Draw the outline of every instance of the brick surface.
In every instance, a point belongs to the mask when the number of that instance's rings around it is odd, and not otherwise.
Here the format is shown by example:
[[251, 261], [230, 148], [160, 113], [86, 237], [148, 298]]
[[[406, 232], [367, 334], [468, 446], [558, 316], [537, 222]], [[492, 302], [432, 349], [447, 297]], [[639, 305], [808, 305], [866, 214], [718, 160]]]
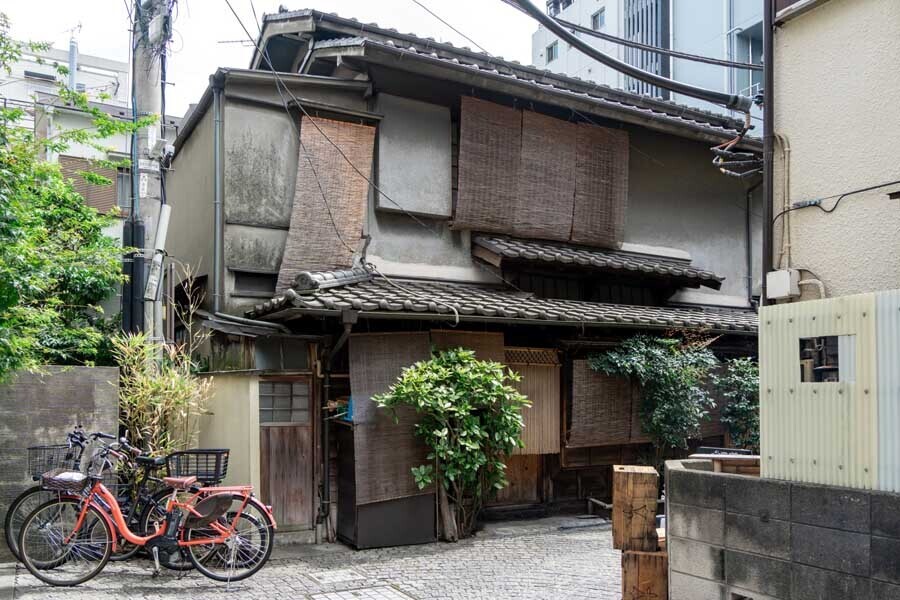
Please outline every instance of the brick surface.
[[880, 597], [873, 597], [869, 579], [862, 578], [817, 568], [794, 564], [792, 568], [792, 579], [791, 600], [884, 600]]
[[[273, 558], [261, 571], [248, 580], [229, 585], [218, 583], [190, 571], [181, 578], [168, 570], [157, 579], [152, 578], [150, 561], [140, 560], [109, 564], [98, 577], [80, 586], [66, 589], [46, 587], [19, 566], [14, 577], [16, 599], [115, 600], [130, 598], [150, 598], [154, 600], [220, 600], [229, 596], [250, 600], [394, 600], [411, 598], [417, 600], [533, 600], [619, 600], [621, 596], [621, 553], [613, 549], [610, 528], [571, 518], [555, 518], [490, 525], [475, 537], [455, 544], [440, 543], [359, 551], [335, 544], [313, 546], [277, 547]], [[350, 570], [361, 578], [348, 579]]]
[[765, 480], [755, 477], [728, 477], [726, 481], [726, 511], [730, 513], [737, 513], [756, 516], [765, 519], [772, 519], [789, 520], [791, 507], [791, 484], [785, 481]]
[[868, 576], [870, 563], [870, 537], [864, 534], [852, 533], [812, 526], [793, 524], [792, 529], [792, 560], [803, 565], [811, 565], [859, 576]]
[[783, 521], [764, 520], [753, 516], [732, 514], [728, 513], [725, 518], [725, 544], [728, 548], [761, 554], [782, 559], [789, 559], [791, 555], [791, 526], [789, 522]]
[[719, 510], [724, 510], [725, 498], [725, 478], [712, 476], [705, 472], [676, 469], [669, 469], [667, 473], [667, 487], [670, 502]]
[[791, 490], [791, 520], [795, 522], [856, 532], [865, 533], [870, 532], [870, 497], [868, 493], [841, 488], [811, 485], [793, 484]]
[[724, 540], [724, 523], [725, 513], [721, 511], [672, 504], [668, 521], [669, 535], [675, 536], [722, 545]]
[[727, 550], [725, 554], [725, 560], [726, 582], [731, 586], [757, 591], [772, 597], [788, 600], [791, 596], [791, 563], [752, 554]]
[[871, 537], [871, 560], [872, 578], [897, 584], [900, 584], [900, 540], [891, 538]]

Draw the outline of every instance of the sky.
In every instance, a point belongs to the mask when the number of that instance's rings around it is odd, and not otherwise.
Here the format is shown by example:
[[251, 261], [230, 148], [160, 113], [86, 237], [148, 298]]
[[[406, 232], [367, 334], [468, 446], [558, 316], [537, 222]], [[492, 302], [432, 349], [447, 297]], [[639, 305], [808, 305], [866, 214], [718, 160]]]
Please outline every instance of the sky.
[[[190, 103], [198, 101], [207, 84], [209, 75], [219, 67], [248, 67], [252, 47], [241, 43], [220, 43], [247, 40], [245, 34], [223, 0], [178, 0], [170, 58], [168, 65], [170, 86], [167, 91], [167, 113], [181, 117]], [[81, 52], [127, 62], [129, 55], [128, 13], [126, 6], [132, 0], [0, 0], [0, 10], [9, 17], [12, 37], [22, 40], [51, 42], [56, 48], [67, 49], [72, 28], [82, 26], [76, 35]], [[537, 24], [500, 0], [417, 0], [492, 54], [531, 64], [531, 35], [537, 28]], [[290, 10], [312, 8], [426, 37], [472, 47], [473, 45], [428, 13], [413, 0], [252, 0], [258, 15], [277, 12], [280, 3]], [[255, 35], [257, 31], [250, 0], [230, 0], [247, 28]]]

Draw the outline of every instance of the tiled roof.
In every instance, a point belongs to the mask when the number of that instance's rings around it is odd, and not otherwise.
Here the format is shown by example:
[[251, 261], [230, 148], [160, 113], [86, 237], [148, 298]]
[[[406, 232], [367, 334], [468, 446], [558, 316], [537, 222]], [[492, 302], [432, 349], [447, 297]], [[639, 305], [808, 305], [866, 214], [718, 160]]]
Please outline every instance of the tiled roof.
[[289, 290], [286, 294], [256, 306], [247, 316], [256, 318], [284, 311], [314, 315], [326, 315], [345, 310], [358, 310], [365, 316], [403, 316], [407, 318], [442, 319], [465, 321], [487, 321], [552, 324], [587, 327], [622, 327], [643, 328], [702, 329], [719, 332], [755, 333], [757, 329], [757, 315], [751, 311], [677, 307], [654, 307], [539, 298], [531, 294], [495, 287], [438, 281], [390, 280], [374, 274], [367, 280], [323, 290], [307, 291]]
[[585, 247], [556, 242], [520, 239], [503, 236], [481, 234], [473, 237], [473, 244], [486, 249], [502, 258], [516, 260], [535, 261], [593, 268], [608, 271], [627, 271], [671, 278], [719, 289], [724, 278], [712, 272], [691, 267], [688, 260]]
[[[270, 22], [300, 19], [312, 19], [317, 30], [322, 29], [342, 37], [316, 42], [316, 49], [371, 46], [394, 51], [406, 55], [471, 69], [484, 75], [497, 77], [502, 81], [519, 83], [539, 88], [545, 91], [578, 97], [619, 112], [631, 113], [650, 120], [667, 122], [722, 137], [732, 137], [744, 125], [741, 121], [724, 114], [685, 105], [646, 94], [637, 94], [621, 89], [513, 61], [449, 43], [405, 33], [373, 23], [363, 23], [355, 19], [309, 9], [264, 15], [264, 25]], [[743, 140], [746, 147], [761, 148], [761, 139], [748, 136]]]

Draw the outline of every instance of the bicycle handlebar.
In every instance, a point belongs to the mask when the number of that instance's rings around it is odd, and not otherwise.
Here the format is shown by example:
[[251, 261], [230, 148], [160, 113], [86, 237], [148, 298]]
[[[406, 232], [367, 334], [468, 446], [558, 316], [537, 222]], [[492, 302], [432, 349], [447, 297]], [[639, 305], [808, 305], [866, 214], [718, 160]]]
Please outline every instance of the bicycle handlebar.
[[133, 446], [127, 442], [127, 438], [123, 437], [119, 437], [119, 444], [120, 448], [130, 453], [135, 456], [139, 456], [142, 454], [142, 450]]

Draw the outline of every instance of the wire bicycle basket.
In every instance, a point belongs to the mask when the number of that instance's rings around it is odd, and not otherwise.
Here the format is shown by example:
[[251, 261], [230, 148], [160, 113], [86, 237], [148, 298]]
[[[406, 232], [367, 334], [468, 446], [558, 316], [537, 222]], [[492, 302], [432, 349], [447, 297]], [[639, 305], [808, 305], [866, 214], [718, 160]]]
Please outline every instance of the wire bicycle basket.
[[43, 474], [54, 469], [75, 470], [74, 466], [76, 461], [77, 449], [66, 445], [46, 445], [42, 446], [27, 447], [28, 459], [28, 471], [34, 481], [40, 481]]
[[230, 449], [190, 449], [190, 450], [172, 452], [166, 459], [167, 477], [185, 477], [196, 476], [199, 482], [205, 485], [216, 485], [226, 478], [229, 459]]

